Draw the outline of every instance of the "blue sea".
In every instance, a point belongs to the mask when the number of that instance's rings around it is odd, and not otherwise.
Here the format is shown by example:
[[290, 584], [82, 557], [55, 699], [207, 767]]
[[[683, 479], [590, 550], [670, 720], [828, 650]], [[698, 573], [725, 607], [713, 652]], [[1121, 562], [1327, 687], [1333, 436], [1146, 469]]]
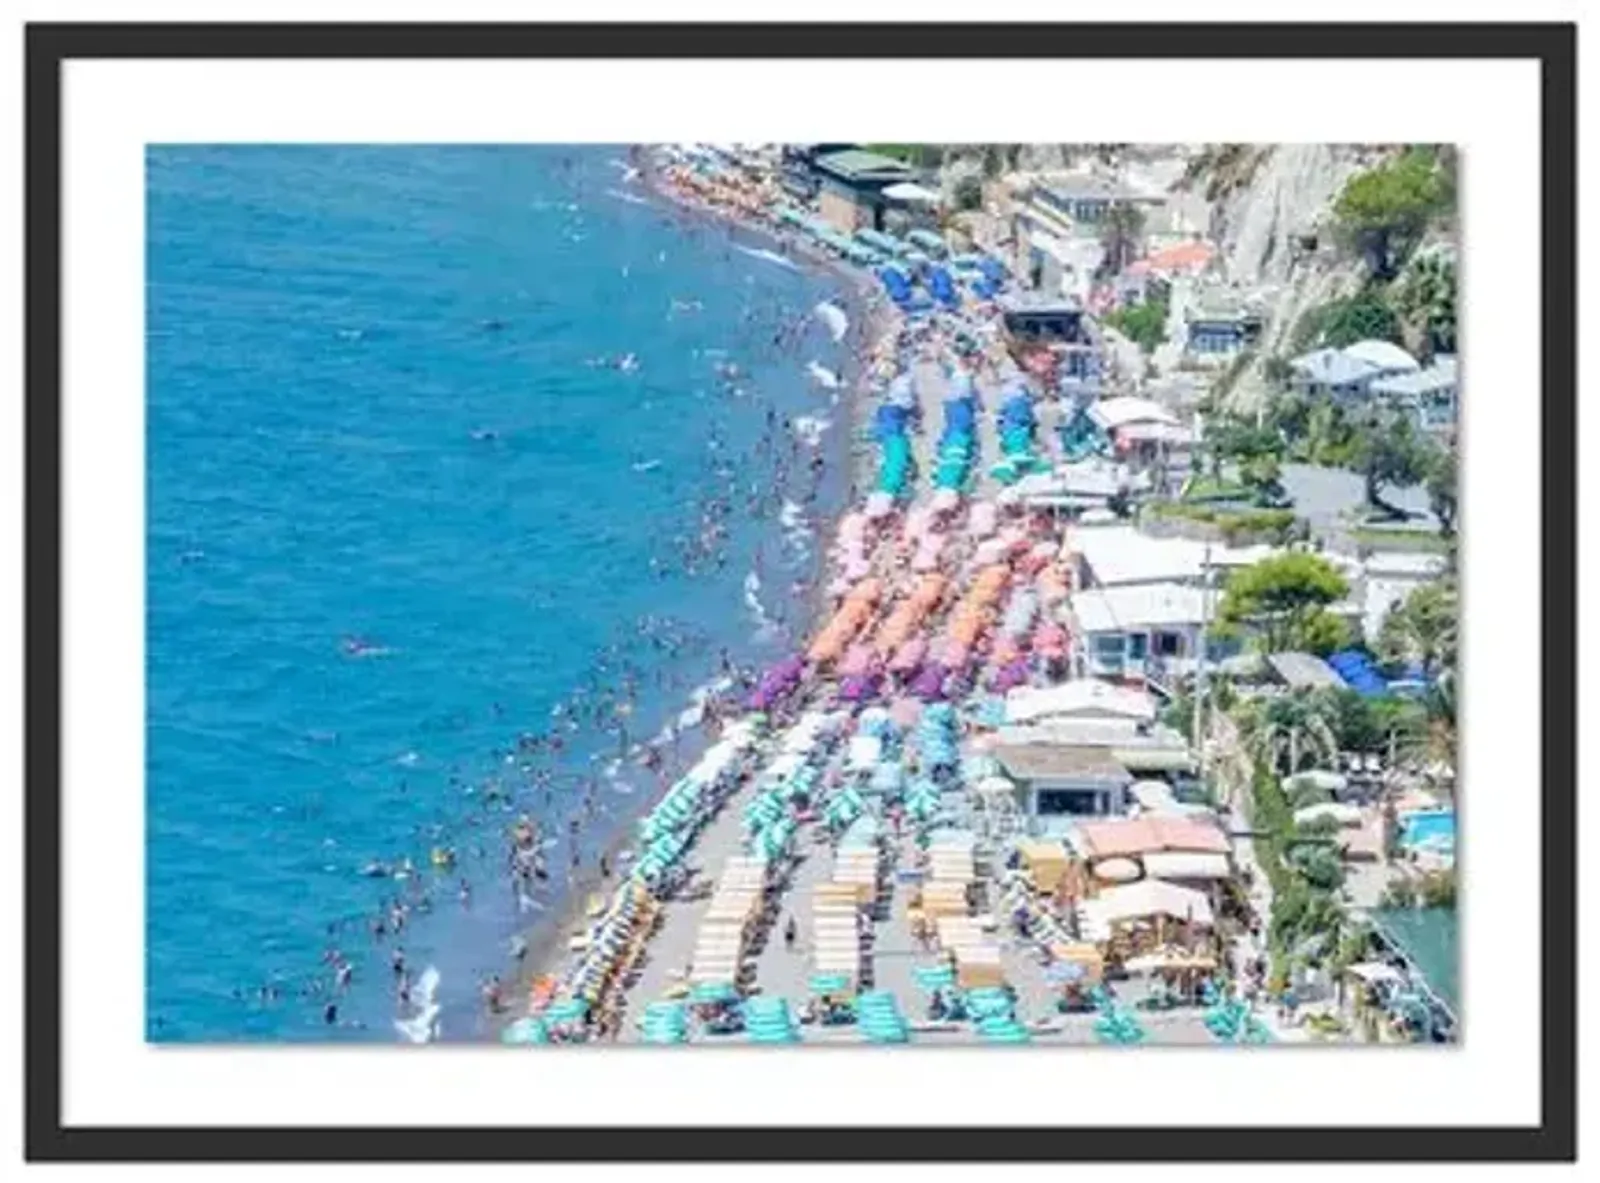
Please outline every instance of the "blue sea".
[[[763, 245], [644, 197], [613, 147], [167, 147], [148, 151], [148, 500], [147, 1037], [157, 1041], [396, 1039], [393, 951], [401, 946], [409, 970], [438, 969], [444, 1038], [481, 1038], [480, 981], [509, 969], [511, 935], [561, 908], [568, 823], [587, 791], [598, 800], [586, 833], [627, 822], [658, 782], [631, 762], [613, 779], [595, 775], [623, 745], [653, 735], [729, 662], [756, 666], [782, 655], [801, 616], [796, 579], [814, 570], [819, 540], [804, 531], [838, 509], [842, 480], [814, 475], [788, 421], [844, 415], [806, 374], [810, 362], [845, 369], [854, 334], [837, 344], [810, 310], [844, 295], [840, 279], [762, 256]], [[626, 676], [635, 686], [627, 737], [575, 731], [559, 754], [518, 745], [552, 727], [552, 711], [582, 685], [595, 697]], [[505, 872], [505, 831], [523, 811], [549, 820], [551, 881], [519, 906]], [[405, 899], [404, 931], [376, 938], [370, 925]], [[842, 421], [822, 445], [830, 474], [842, 468]], [[434, 847], [456, 852], [454, 869], [429, 868]], [[348, 990], [335, 992], [332, 966], [351, 964]]]

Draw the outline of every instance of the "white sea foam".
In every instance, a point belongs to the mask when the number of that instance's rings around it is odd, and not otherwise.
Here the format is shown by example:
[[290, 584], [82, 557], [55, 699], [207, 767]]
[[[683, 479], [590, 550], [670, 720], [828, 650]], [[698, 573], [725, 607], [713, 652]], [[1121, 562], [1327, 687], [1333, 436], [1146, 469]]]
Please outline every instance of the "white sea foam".
[[440, 976], [436, 968], [430, 964], [422, 973], [412, 991], [411, 997], [416, 1008], [416, 1014], [405, 1020], [395, 1020], [394, 1025], [398, 1033], [410, 1043], [421, 1044], [437, 1041], [440, 1036], [439, 1016], [441, 1008], [437, 999]]
[[604, 191], [607, 196], [635, 205], [648, 206], [650, 202], [639, 195], [616, 189], [608, 189]]
[[842, 386], [842, 381], [838, 374], [824, 367], [816, 361], [811, 361], [808, 366], [808, 373], [817, 384], [825, 389], [836, 390]]
[[791, 260], [777, 253], [765, 248], [752, 248], [736, 245], [735, 249], [748, 256], [777, 264], [791, 270], [799, 270], [798, 266]]
[[832, 424], [832, 420], [824, 416], [801, 415], [794, 418], [791, 425], [795, 435], [810, 447], [815, 448], [820, 446], [823, 436]]
[[824, 301], [815, 306], [814, 312], [828, 327], [835, 343], [843, 339], [849, 328], [849, 320], [845, 311], [837, 305], [830, 302]]

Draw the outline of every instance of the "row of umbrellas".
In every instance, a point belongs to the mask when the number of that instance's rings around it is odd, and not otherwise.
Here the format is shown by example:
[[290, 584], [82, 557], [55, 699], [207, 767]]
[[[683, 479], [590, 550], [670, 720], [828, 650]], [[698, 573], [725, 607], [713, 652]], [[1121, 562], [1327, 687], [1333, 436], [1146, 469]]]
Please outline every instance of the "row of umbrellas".
[[648, 1004], [642, 1020], [642, 1038], [645, 1043], [660, 1045], [674, 1045], [688, 1043], [688, 1008], [683, 1002], [670, 1000], [661, 1000]]
[[868, 991], [862, 993], [857, 1000], [857, 1021], [867, 1042], [890, 1044], [909, 1042], [909, 1027], [893, 994], [885, 991]]
[[914, 734], [920, 765], [927, 770], [952, 769], [958, 766], [959, 721], [954, 706], [946, 701], [927, 705], [919, 717]]
[[779, 1044], [798, 1043], [801, 1038], [799, 1027], [786, 1000], [780, 997], [758, 996], [748, 999], [744, 1004], [744, 1020], [747, 1036], [751, 1042], [761, 1044]]
[[1209, 1033], [1220, 1042], [1231, 1043], [1262, 1044], [1272, 1041], [1270, 1032], [1262, 1022], [1249, 1012], [1249, 1007], [1241, 1000], [1237, 998], [1219, 1002], [1207, 1009], [1204, 1019], [1204, 1024]]

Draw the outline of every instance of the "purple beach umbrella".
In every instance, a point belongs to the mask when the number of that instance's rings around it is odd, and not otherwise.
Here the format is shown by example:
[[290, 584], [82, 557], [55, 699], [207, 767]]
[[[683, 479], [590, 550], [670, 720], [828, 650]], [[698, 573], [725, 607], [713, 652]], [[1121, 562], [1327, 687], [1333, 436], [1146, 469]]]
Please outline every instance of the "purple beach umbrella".
[[918, 675], [911, 685], [912, 693], [925, 702], [937, 701], [944, 697], [944, 684], [947, 672], [938, 663], [929, 663]]

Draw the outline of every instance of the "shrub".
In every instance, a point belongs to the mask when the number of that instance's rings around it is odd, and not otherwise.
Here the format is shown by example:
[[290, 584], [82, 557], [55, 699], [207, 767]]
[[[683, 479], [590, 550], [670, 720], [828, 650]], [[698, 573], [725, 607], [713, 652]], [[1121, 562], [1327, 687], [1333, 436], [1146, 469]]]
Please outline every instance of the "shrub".
[[1129, 308], [1115, 310], [1103, 316], [1104, 322], [1140, 346], [1142, 352], [1151, 353], [1166, 340], [1166, 326], [1168, 311], [1166, 304], [1158, 300], [1148, 299]]

